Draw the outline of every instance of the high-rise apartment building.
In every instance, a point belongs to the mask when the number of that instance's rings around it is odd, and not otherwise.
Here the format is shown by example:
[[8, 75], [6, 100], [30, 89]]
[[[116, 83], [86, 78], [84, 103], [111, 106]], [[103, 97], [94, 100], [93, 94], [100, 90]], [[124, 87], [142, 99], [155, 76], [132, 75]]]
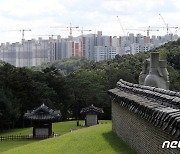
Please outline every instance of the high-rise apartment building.
[[152, 36], [151, 38], [140, 34], [135, 35], [131, 33], [127, 36], [120, 36], [119, 38], [115, 36], [103, 36], [102, 31], [98, 31], [97, 34], [82, 35], [78, 37], [61, 38], [61, 36], [57, 36], [55, 39], [51, 37], [45, 40], [41, 38], [29, 40], [24, 40], [20, 43], [18, 42], [10, 44], [11, 43], [1, 43], [0, 48], [0, 59], [13, 65], [19, 67], [28, 66], [28, 67], [41, 65], [43, 63], [59, 60], [72, 57], [84, 57], [89, 60], [99, 61], [106, 60], [114, 58], [118, 53], [119, 55], [126, 54], [132, 54], [149, 51], [151, 49], [159, 46], [169, 41], [173, 41], [178, 39], [178, 35], [173, 35], [171, 34], [163, 36]]

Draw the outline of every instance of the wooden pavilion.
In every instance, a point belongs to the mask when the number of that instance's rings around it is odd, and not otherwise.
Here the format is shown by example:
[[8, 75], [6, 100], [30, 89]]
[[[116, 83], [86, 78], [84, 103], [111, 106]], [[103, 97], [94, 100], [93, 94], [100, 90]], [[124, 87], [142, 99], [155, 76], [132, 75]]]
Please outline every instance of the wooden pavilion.
[[60, 110], [55, 110], [51, 109], [44, 104], [41, 105], [41, 106], [36, 109], [31, 111], [26, 111], [28, 112], [24, 114], [24, 118], [32, 121], [33, 129], [33, 137], [43, 138], [53, 136], [52, 127], [52, 122], [58, 121], [60, 119], [61, 115]]
[[90, 126], [98, 124], [98, 114], [100, 114], [104, 113], [103, 109], [93, 106], [93, 103], [91, 106], [84, 108], [82, 108], [80, 112], [81, 114], [85, 114], [86, 115], [85, 120], [85, 124], [86, 126]]

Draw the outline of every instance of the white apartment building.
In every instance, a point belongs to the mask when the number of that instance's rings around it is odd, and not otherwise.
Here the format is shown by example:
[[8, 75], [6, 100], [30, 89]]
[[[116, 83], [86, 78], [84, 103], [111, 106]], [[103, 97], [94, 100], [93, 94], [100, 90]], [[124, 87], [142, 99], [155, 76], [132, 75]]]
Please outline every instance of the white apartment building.
[[118, 54], [121, 54], [121, 50], [122, 51], [120, 46], [119, 39], [115, 36], [116, 37], [108, 36], [102, 36], [102, 31], [98, 31], [97, 38], [97, 44], [98, 45], [94, 46], [94, 58], [93, 58], [95, 62], [99, 61], [111, 59], [116, 58], [114, 57]]
[[39, 65], [45, 62], [50, 62], [51, 56], [54, 55], [50, 53], [50, 42], [47, 40], [42, 40], [42, 38], [39, 38], [39, 40], [35, 40], [35, 39], [24, 41], [26, 40], [22, 40], [22, 43], [16, 45], [16, 67], [20, 67], [29, 66], [27, 67], [35, 66]]
[[116, 55], [122, 55], [121, 50], [121, 48], [119, 47], [112, 47], [114, 46], [108, 48], [108, 59], [112, 59], [115, 58]]
[[56, 43], [56, 54], [58, 55], [58, 59], [57, 57], [56, 60], [68, 58], [73, 57], [82, 57], [84, 56], [83, 53], [84, 55], [83, 50], [83, 44], [80, 40], [76, 39], [62, 39], [57, 42]]
[[98, 62], [99, 61], [111, 59], [115, 58], [115, 56], [121, 53], [121, 48], [119, 47], [114, 47], [110, 46], [112, 47], [102, 46], [95, 46], [94, 51], [94, 61]]
[[171, 34], [163, 36], [155, 36], [149, 37], [138, 34], [135, 37], [133, 33], [131, 33], [127, 36], [120, 36], [119, 38], [110, 36], [103, 36], [102, 31], [98, 31], [97, 34], [93, 34], [83, 35], [74, 38], [72, 37], [66, 38], [62, 38], [59, 36], [55, 39], [51, 37], [45, 40], [41, 38], [37, 39], [28, 40], [24, 40], [20, 43], [17, 42], [12, 44], [8, 43], [1, 43], [0, 48], [0, 59], [13, 65], [17, 67], [21, 67], [28, 66], [28, 67], [41, 65], [43, 63], [59, 60], [72, 57], [84, 57], [89, 60], [100, 61], [114, 58], [118, 54], [122, 55], [123, 54], [135, 54], [141, 52], [146, 52], [153, 48], [157, 47], [169, 41], [173, 41], [178, 39], [178, 35], [173, 35]]
[[146, 52], [153, 48], [154, 47], [153, 44], [143, 44], [141, 45], [137, 43], [133, 43], [133, 45], [132, 43], [130, 47], [131, 49], [130, 48], [131, 54], [135, 54], [141, 52]]
[[9, 44], [11, 43], [1, 44], [0, 49], [0, 59], [13, 65], [17, 67], [20, 67], [29, 66], [27, 67], [36, 66], [46, 62], [49, 62], [55, 59], [55, 53], [54, 51], [55, 43], [51, 41], [47, 40], [42, 40], [42, 38], [39, 38], [39, 40], [31, 39], [33, 40], [26, 40], [28, 41], [22, 40], [22, 42], [20, 43], [15, 43]]
[[[94, 47], [98, 45], [96, 44], [102, 44], [103, 40], [100, 38], [99, 39], [99, 41], [96, 35], [94, 34], [90, 34], [88, 35], [84, 35], [80, 37], [78, 37], [79, 41], [83, 42], [82, 43], [82, 57], [84, 57], [89, 60], [94, 60]], [[99, 35], [100, 35], [99, 38], [101, 35], [101, 32]]]
[[11, 45], [10, 43], [5, 43], [7, 44], [2, 43], [0, 47], [0, 60], [5, 61], [13, 65], [15, 65], [16, 61], [16, 51], [15, 53], [16, 48], [16, 44], [15, 43]]

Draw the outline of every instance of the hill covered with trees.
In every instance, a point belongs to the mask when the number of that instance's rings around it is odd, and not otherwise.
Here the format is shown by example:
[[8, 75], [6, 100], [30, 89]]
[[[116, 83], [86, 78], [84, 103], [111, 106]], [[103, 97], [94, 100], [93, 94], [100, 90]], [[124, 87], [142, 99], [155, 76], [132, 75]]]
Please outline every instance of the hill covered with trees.
[[[31, 110], [39, 106], [43, 103], [52, 108], [61, 110], [63, 116], [62, 120], [66, 120], [70, 118], [82, 118], [79, 112], [81, 108], [93, 104], [104, 109], [105, 113], [101, 118], [106, 119], [111, 119], [110, 97], [107, 94], [107, 90], [115, 87], [117, 81], [121, 78], [129, 82], [138, 83], [138, 78], [142, 68], [142, 63], [144, 59], [149, 58], [150, 54], [147, 52], [145, 53], [140, 53], [133, 55], [125, 55], [121, 56], [117, 55], [113, 60], [98, 62], [91, 62], [84, 59], [73, 58], [42, 65], [40, 67], [28, 68], [17, 68], [5, 63], [0, 62], [0, 129], [4, 129], [16, 127], [23, 127], [23, 125], [28, 126], [27, 122], [23, 120], [23, 115], [27, 110]], [[168, 65], [168, 69], [170, 76], [170, 90], [180, 91], [180, 40], [174, 42], [170, 42], [152, 51], [159, 51], [162, 59], [167, 59]]]

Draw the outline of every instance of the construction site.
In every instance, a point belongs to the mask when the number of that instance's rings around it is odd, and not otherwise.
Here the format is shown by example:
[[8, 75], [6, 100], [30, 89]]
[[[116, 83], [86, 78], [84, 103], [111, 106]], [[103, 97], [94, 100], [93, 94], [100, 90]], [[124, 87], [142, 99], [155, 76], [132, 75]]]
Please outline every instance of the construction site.
[[[174, 41], [178, 39], [177, 30], [178, 32], [178, 26], [170, 26], [165, 20], [161, 14], [157, 14], [161, 19], [163, 26], [152, 26], [132, 28], [124, 28], [121, 21], [119, 16], [117, 16], [117, 22], [123, 34], [124, 35], [111, 36], [103, 35], [101, 30], [93, 34], [92, 29], [85, 29], [82, 27], [72, 25], [71, 23], [67, 26], [52, 26], [48, 28], [53, 29], [57, 29], [57, 32], [61, 31], [65, 31], [69, 32], [68, 38], [63, 38], [59, 35], [55, 34], [41, 34], [31, 36], [39, 39], [25, 40], [25, 33], [30, 33], [34, 30], [30, 29], [23, 29], [7, 30], [6, 33], [13, 32], [21, 32], [21, 41], [13, 43], [1, 43], [0, 48], [0, 60], [7, 62], [17, 67], [22, 67], [26, 66], [28, 67], [41, 65], [41, 64], [54, 61], [72, 57], [82, 57], [91, 60], [96, 61], [100, 61], [114, 58], [116, 55], [131, 54], [135, 54], [141, 52], [146, 52], [152, 49], [160, 46], [170, 41]], [[166, 31], [163, 36], [153, 35], [149, 34], [152, 32], [158, 32], [164, 30]], [[80, 36], [73, 37], [73, 32], [78, 32]], [[141, 35], [142, 31], [146, 33], [146, 35]], [[48, 38], [49, 39], [43, 39]]]

